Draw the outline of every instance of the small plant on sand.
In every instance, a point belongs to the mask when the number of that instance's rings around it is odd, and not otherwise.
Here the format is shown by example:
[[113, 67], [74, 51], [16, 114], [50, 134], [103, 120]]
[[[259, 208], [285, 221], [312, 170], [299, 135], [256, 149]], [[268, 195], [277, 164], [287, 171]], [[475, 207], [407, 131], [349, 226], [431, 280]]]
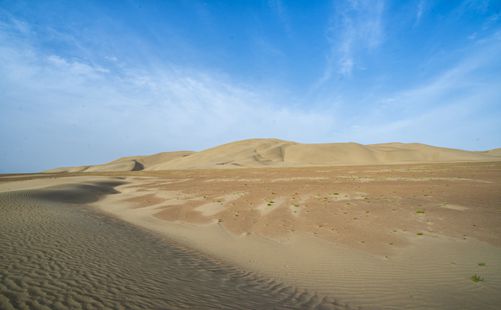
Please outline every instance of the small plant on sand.
[[416, 213], [419, 214], [423, 214], [426, 212], [424, 210], [420, 209], [416, 210]]
[[481, 267], [486, 266], [486, 263], [482, 262], [481, 262], [477, 264], [479, 265], [477, 266], [483, 266]]
[[473, 274], [475, 275], [471, 276], [471, 280], [476, 283], [477, 283], [485, 280], [477, 274]]
[[422, 236], [424, 234], [421, 232], [419, 232], [415, 235]]

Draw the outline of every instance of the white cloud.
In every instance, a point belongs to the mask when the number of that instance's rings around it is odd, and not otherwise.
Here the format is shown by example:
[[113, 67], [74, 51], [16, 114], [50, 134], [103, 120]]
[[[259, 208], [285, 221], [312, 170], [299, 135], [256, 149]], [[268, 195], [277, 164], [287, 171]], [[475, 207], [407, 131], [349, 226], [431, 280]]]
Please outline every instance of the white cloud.
[[60, 70], [72, 75], [79, 76], [84, 76], [88, 78], [96, 78], [100, 76], [105, 73], [109, 73], [109, 70], [99, 66], [91, 65], [81, 62], [75, 60], [71, 61], [56, 55], [49, 55], [46, 59], [49, 64]]
[[493, 67], [497, 62], [498, 56], [501, 52], [501, 32], [486, 38], [477, 40], [472, 47], [473, 53], [469, 54], [452, 67], [436, 75], [428, 81], [412, 88], [399, 91], [380, 98], [374, 108], [368, 109], [366, 114], [357, 117], [351, 120], [357, 125], [344, 131], [343, 135], [364, 143], [386, 142], [390, 141], [423, 142], [437, 145], [464, 148], [486, 149], [501, 146], [501, 124], [499, 120], [501, 113], [499, 109], [501, 102], [501, 94], [498, 89], [501, 84], [501, 76], [490, 74], [486, 70], [497, 70]]
[[[414, 141], [455, 147], [476, 148], [501, 146], [500, 100], [499, 56], [501, 52], [501, 32], [486, 38], [471, 40], [472, 47], [462, 49], [461, 55], [467, 56], [456, 65], [407, 89], [387, 94], [373, 93], [374, 105], [344, 98], [342, 93], [316, 97], [318, 102], [305, 95], [301, 107], [291, 104], [275, 90], [243, 85], [231, 77], [205, 69], [180, 67], [154, 61], [145, 55], [146, 64], [132, 66], [110, 52], [106, 58], [75, 58], [53, 50], [47, 51], [34, 44], [30, 25], [23, 23], [9, 23], [5, 20], [0, 22], [0, 171], [39, 170], [56, 166], [99, 163], [129, 154], [141, 154], [180, 149], [199, 149], [238, 139], [261, 137], [272, 137], [307, 142], [355, 141], [365, 143], [396, 141]], [[379, 47], [384, 40], [383, 2], [359, 1], [338, 10], [339, 23], [331, 23], [329, 36], [331, 47], [327, 59], [327, 65], [319, 85], [337, 76], [347, 77], [361, 66], [361, 54]], [[92, 49], [82, 45], [86, 55], [92, 56]], [[65, 35], [70, 42], [71, 36]]]
[[[0, 38], [4, 38], [0, 46], [0, 136], [3, 145], [16, 144], [16, 148], [4, 148], [0, 159], [7, 169], [15, 170], [26, 169], [38, 170], [55, 166], [101, 162], [129, 154], [144, 154], [161, 151], [183, 149], [199, 149], [238, 139], [261, 137], [273, 137], [303, 141], [312, 141], [329, 135], [333, 127], [333, 118], [325, 111], [306, 110], [277, 104], [282, 101], [270, 91], [241, 85], [222, 74], [159, 64], [153, 70], [131, 67], [122, 67], [119, 74], [106, 67], [80, 59], [70, 59], [52, 52], [48, 54], [34, 47], [26, 36], [9, 37], [0, 31]], [[38, 155], [37, 163], [28, 168], [34, 154]]]
[[414, 26], [418, 26], [425, 11], [426, 5], [426, 1], [424, 0], [420, 0], [417, 5], [416, 10], [416, 14]]
[[356, 1], [352, 0], [345, 3], [338, 2], [334, 7], [326, 34], [326, 38], [329, 44], [329, 49], [326, 56], [326, 66], [320, 78], [315, 84], [315, 88], [319, 87], [330, 80], [335, 75], [342, 77], [349, 77], [352, 73], [359, 63], [359, 56], [365, 52], [379, 47], [384, 38], [384, 26], [383, 19], [385, 3], [383, 0], [372, 1], [366, 0]]

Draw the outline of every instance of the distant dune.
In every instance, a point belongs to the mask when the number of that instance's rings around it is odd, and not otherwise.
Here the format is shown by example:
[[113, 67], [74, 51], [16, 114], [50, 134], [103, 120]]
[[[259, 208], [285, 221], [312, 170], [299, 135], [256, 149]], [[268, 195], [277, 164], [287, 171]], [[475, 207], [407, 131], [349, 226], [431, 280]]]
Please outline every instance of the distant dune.
[[496, 161], [501, 160], [501, 148], [485, 151], [469, 151], [438, 147], [415, 143], [392, 143], [365, 145], [352, 143], [304, 144], [276, 139], [252, 139], [229, 143], [198, 152], [183, 151], [175, 152], [165, 152], [147, 156], [138, 156], [124, 157], [105, 164], [90, 166], [64, 167], [44, 171], [49, 173], [68, 172], [118, 172], [122, 171], [194, 169], [230, 168], [241, 167], [297, 167], [320, 166], [397, 164], [412, 163], [438, 163], [484, 161]]
[[62, 167], [44, 171], [48, 173], [71, 172], [93, 172], [116, 171], [138, 171], [143, 170], [147, 167], [154, 166], [164, 163], [166, 163], [171, 160], [192, 154], [194, 152], [188, 151], [178, 151], [176, 152], [164, 152], [147, 156], [137, 156], [123, 157], [105, 164], [90, 166]]
[[484, 153], [495, 156], [501, 156], [501, 148], [494, 148], [496, 149], [489, 150]]

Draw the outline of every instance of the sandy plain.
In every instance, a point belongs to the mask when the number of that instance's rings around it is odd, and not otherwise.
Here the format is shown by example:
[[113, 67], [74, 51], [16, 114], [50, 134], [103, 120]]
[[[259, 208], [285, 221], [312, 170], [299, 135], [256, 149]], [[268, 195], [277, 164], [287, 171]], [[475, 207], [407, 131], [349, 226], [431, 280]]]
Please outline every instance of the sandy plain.
[[[112, 253], [108, 258], [110, 266], [134, 270], [141, 281], [122, 285], [120, 276], [96, 283], [114, 283], [115, 294], [121, 295], [121, 291], [146, 289], [156, 297], [148, 302], [167, 300], [173, 296], [184, 302], [195, 299], [201, 308], [222, 307], [245, 309], [296, 308], [427, 309], [500, 309], [501, 299], [501, 162], [496, 162], [285, 168], [267, 168], [73, 173], [15, 176], [2, 176], [0, 184], [2, 213], [10, 215], [2, 217], [3, 253], [0, 261], [10, 267], [2, 269], [3, 282], [21, 269], [29, 276], [41, 267], [26, 267], [23, 261], [11, 262], [17, 251], [31, 251], [34, 243], [40, 249], [65, 249], [80, 245], [76, 252], [86, 252], [85, 237], [97, 235], [93, 229], [72, 236], [72, 242], [54, 241], [56, 245], [46, 246], [29, 234], [38, 219], [33, 215], [33, 222], [23, 220], [31, 216], [15, 216], [29, 205], [41, 212], [41, 206], [59, 214], [77, 211], [114, 222], [102, 215], [106, 213], [133, 225], [126, 226], [133, 236], [144, 234], [144, 238], [161, 238], [163, 246], [175, 245], [195, 256], [197, 260], [209, 260], [224, 269], [223, 278], [236, 273], [250, 291], [235, 292], [219, 287], [207, 293], [207, 286], [223, 281], [204, 276], [208, 267], [196, 269], [197, 281], [186, 281], [182, 270], [177, 277], [181, 283], [169, 286], [161, 283], [171, 271], [162, 269], [173, 258], [150, 255], [155, 249], [134, 249], [140, 242], [118, 232], [110, 235], [106, 249], [117, 239], [117, 248], [128, 253], [143, 253], [139, 258], [122, 260], [127, 254]], [[27, 281], [17, 284], [17, 290], [4, 286], [0, 291], [5, 304], [20, 294], [28, 301], [40, 283]], [[32, 254], [34, 262], [43, 258], [54, 262], [54, 270], [60, 269], [50, 250], [44, 254]], [[43, 239], [54, 240], [73, 231], [71, 226]], [[155, 277], [156, 269], [141, 275], [151, 264], [167, 275]], [[42, 287], [38, 301], [42, 303], [51, 294]], [[21, 227], [20, 220], [25, 226], [12, 236], [15, 227]], [[172, 307], [179, 308], [189, 305], [179, 302]], [[100, 200], [88, 192], [99, 191]], [[116, 229], [107, 223], [101, 229]], [[111, 306], [98, 297], [101, 306]], [[198, 282], [198, 274], [209, 282]], [[134, 262], [142, 264], [132, 267], [126, 267]], [[65, 224], [54, 217], [55, 223]], [[217, 299], [222, 294], [228, 299]]]

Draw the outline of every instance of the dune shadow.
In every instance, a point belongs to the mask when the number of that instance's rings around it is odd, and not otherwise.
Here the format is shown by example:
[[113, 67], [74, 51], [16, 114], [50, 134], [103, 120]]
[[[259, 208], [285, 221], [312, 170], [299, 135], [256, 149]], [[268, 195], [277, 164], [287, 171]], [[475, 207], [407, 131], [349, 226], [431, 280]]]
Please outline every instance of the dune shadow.
[[30, 191], [29, 195], [33, 198], [48, 201], [66, 203], [83, 204], [95, 202], [106, 195], [119, 193], [113, 188], [126, 182], [114, 181], [104, 181], [102, 182], [96, 182], [84, 184], [74, 184], [50, 187], [43, 189]]

